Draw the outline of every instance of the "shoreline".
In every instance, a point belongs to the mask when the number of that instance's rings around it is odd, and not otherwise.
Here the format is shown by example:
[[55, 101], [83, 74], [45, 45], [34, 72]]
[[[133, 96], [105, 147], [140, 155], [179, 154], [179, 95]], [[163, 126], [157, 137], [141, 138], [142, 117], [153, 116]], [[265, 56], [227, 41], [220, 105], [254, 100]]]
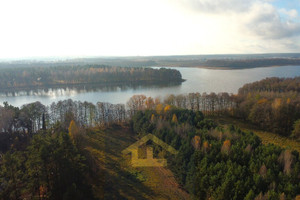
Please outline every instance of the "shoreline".
[[269, 66], [265, 66], [251, 67], [249, 67], [242, 68], [242, 67], [237, 68], [231, 67], [226, 67], [210, 66], [150, 66], [153, 67], [170, 68], [175, 68], [173, 67], [180, 68], [199, 68], [203, 69], [220, 70], [244, 70], [248, 69], [265, 68], [282, 67], [289, 66], [293, 66], [295, 67], [300, 66], [300, 65], [273, 65]]

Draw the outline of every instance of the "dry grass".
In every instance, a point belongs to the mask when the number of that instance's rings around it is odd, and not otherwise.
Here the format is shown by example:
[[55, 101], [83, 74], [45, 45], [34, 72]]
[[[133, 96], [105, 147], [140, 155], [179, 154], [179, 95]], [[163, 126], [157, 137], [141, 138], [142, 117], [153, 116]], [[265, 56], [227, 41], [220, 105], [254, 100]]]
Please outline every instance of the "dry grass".
[[219, 124], [224, 125], [232, 124], [241, 128], [241, 130], [246, 131], [251, 131], [257, 135], [258, 136], [259, 136], [262, 141], [263, 144], [269, 144], [269, 143], [277, 145], [283, 148], [286, 148], [300, 152], [300, 142], [291, 139], [286, 137], [281, 136], [277, 134], [260, 130], [256, 127], [248, 124], [239, 120], [231, 118], [219, 117], [214, 117], [213, 119], [219, 123]]
[[127, 127], [115, 126], [116, 127], [107, 128], [93, 129], [89, 131], [82, 141], [82, 147], [90, 163], [92, 163], [93, 174], [90, 178], [90, 180], [93, 185], [93, 192], [98, 199], [168, 199], [189, 199], [188, 194], [179, 188], [171, 171], [167, 169], [154, 167], [134, 168], [130, 166], [130, 155], [123, 156], [121, 152], [137, 140], [136, 136]]

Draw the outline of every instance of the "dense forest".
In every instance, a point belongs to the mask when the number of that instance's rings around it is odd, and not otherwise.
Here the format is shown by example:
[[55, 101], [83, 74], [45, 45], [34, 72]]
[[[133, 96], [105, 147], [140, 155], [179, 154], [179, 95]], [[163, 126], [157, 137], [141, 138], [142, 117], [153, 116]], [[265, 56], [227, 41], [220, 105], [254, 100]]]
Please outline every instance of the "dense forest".
[[[83, 153], [80, 144], [81, 138], [92, 127], [108, 126], [115, 123], [122, 124], [130, 122], [133, 131], [140, 137], [147, 133], [152, 133], [177, 149], [180, 153], [175, 157], [168, 157], [169, 166], [176, 176], [179, 183], [193, 196], [197, 199], [255, 199], [293, 199], [300, 192], [300, 182], [299, 178], [300, 170], [299, 152], [292, 151], [272, 145], [263, 145], [260, 139], [252, 133], [244, 132], [233, 126], [222, 127], [217, 125], [213, 120], [207, 119], [201, 111], [195, 111], [188, 109], [177, 108], [150, 98], [145, 99], [141, 96], [134, 96], [128, 103], [128, 111], [121, 105], [116, 105], [98, 102], [97, 106], [86, 102], [76, 102], [69, 100], [53, 103], [49, 109], [38, 102], [26, 105], [19, 109], [6, 103], [1, 110], [2, 121], [11, 117], [8, 123], [2, 123], [1, 143], [0, 180], [1, 178], [0, 199], [14, 199], [40, 197], [40, 199], [83, 199], [93, 199], [88, 179], [91, 174], [89, 170], [92, 166], [87, 157]], [[160, 149], [157, 146], [156, 152]], [[6, 124], [11, 126], [2, 126]]]
[[[74, 199], [93, 199], [90, 186], [87, 180], [87, 176], [89, 168], [86, 162], [85, 163], [86, 158], [80, 154], [77, 148], [72, 141], [68, 133], [55, 130], [51, 133], [49, 129], [49, 133], [42, 132], [26, 139], [31, 141], [25, 146], [20, 140], [19, 143], [23, 145], [23, 149], [16, 150], [16, 148], [12, 145], [9, 151], [3, 155], [0, 161], [0, 179], [1, 183], [0, 188], [0, 199], [6, 200], [11, 199], [19, 200], [20, 199]], [[18, 140], [19, 136], [14, 139]]]
[[178, 180], [191, 195], [196, 199], [222, 199], [226, 200], [231, 199], [261, 200], [266, 199], [270, 200], [289, 199], [293, 199], [300, 193], [300, 165], [299, 152], [283, 149], [277, 146], [271, 145], [262, 145], [260, 139], [251, 132], [242, 132], [240, 129], [233, 126], [223, 127], [218, 126], [211, 120], [206, 119], [200, 111], [195, 112], [188, 110], [167, 106], [160, 110], [152, 110], [140, 111], [133, 116], [132, 121], [132, 127], [137, 134], [141, 135], [152, 133], [180, 151], [175, 158], [171, 156], [169, 158], [170, 167], [176, 175]]
[[42, 87], [46, 88], [52, 86], [58, 86], [79, 84], [119, 84], [148, 83], [173, 82], [182, 82], [183, 80], [179, 71], [172, 69], [168, 69], [162, 68], [158, 69], [148, 68], [138, 68], [130, 67], [126, 68], [122, 67], [115, 67], [100, 65], [90, 65], [80, 66], [64, 66], [34, 67], [6, 68], [0, 69], [0, 90], [5, 91], [11, 91], [16, 89], [25, 88]]

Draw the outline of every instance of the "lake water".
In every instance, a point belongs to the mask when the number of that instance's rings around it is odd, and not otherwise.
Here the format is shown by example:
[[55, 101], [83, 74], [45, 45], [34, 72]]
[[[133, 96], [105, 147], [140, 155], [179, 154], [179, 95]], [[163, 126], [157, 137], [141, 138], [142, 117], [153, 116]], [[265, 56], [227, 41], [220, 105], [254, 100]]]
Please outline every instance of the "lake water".
[[32, 102], [39, 101], [45, 105], [49, 105], [53, 102], [70, 98], [74, 100], [86, 101], [94, 103], [99, 102], [122, 103], [126, 103], [130, 97], [136, 94], [143, 94], [147, 96], [158, 97], [163, 97], [169, 94], [184, 94], [193, 92], [197, 92], [201, 93], [206, 92], [208, 93], [213, 92], [217, 93], [220, 92], [237, 93], [238, 89], [246, 83], [257, 81], [269, 77], [291, 77], [300, 76], [300, 66], [282, 66], [280, 67], [273, 67], [233, 70], [220, 70], [196, 68], [184, 68], [174, 67], [172, 68], [181, 71], [182, 77], [187, 80], [181, 84], [165, 85], [158, 85], [130, 87], [123, 86], [121, 87], [104, 87], [92, 90], [80, 89], [71, 89], [67, 88], [63, 89], [51, 89], [47, 91], [42, 90], [26, 92], [19, 92], [13, 96], [10, 94], [0, 94], [0, 103], [6, 101], [15, 106], [20, 106]]

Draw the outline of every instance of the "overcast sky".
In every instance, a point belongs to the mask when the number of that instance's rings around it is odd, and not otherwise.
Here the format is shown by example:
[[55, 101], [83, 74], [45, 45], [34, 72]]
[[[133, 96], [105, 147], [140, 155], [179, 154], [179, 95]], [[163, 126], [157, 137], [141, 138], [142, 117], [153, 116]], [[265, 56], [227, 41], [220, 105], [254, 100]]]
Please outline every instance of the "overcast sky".
[[0, 0], [0, 58], [40, 57], [57, 56], [136, 56], [159, 55], [199, 54], [261, 53], [288, 52], [300, 52], [300, 0], [146, 0], [22, 0]]

